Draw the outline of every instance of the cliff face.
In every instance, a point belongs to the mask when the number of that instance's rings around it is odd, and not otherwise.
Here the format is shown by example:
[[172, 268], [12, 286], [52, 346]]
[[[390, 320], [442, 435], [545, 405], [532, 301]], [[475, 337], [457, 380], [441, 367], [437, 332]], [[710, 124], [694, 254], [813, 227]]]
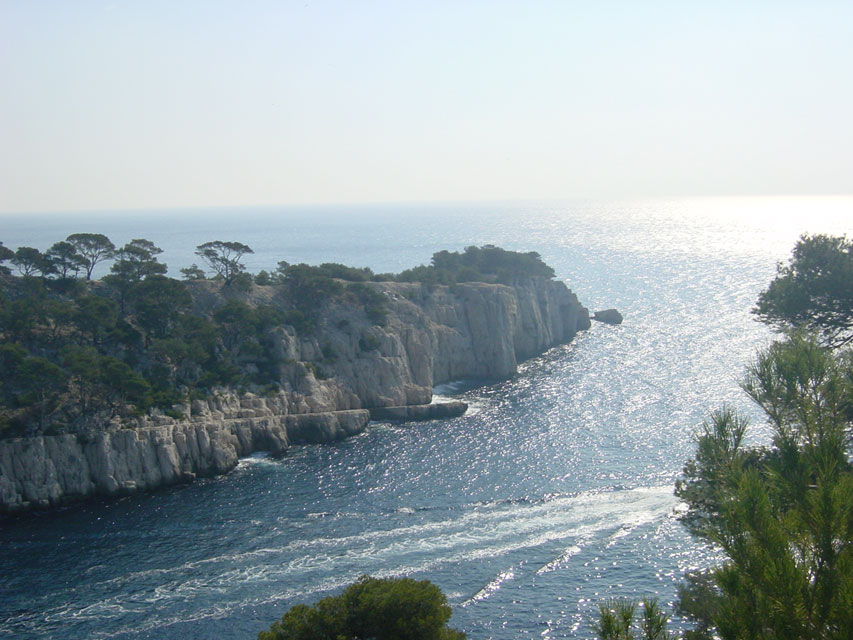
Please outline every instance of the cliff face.
[[86, 437], [70, 435], [0, 440], [0, 512], [42, 507], [88, 496], [147, 489], [230, 471], [240, 457], [259, 450], [283, 453], [291, 444], [332, 442], [364, 430], [369, 418], [367, 408], [429, 404], [434, 384], [461, 378], [502, 378], [515, 373], [518, 362], [572, 339], [577, 331], [589, 328], [589, 313], [563, 283], [535, 277], [517, 286], [476, 283], [431, 288], [415, 283], [370, 283], [388, 298], [388, 314], [383, 327], [369, 322], [361, 309], [345, 305], [333, 306], [324, 313], [318, 337], [299, 337], [287, 326], [275, 330], [282, 363], [280, 393], [263, 398], [248, 394], [223, 393], [179, 407], [184, 419], [149, 417]]
[[106, 495], [143, 490], [228, 472], [236, 466], [239, 457], [258, 451], [283, 452], [294, 442], [331, 442], [357, 433], [365, 428], [370, 415], [365, 410], [289, 415], [281, 414], [283, 397], [261, 398], [250, 395], [223, 394], [206, 401], [195, 401], [191, 418], [180, 421], [165, 417], [146, 419], [145, 426], [100, 432], [88, 438], [72, 435], [47, 436], [0, 441], [0, 507], [7, 511], [48, 506], [97, 494]]
[[283, 357], [288, 360], [311, 361], [323, 350], [333, 354], [333, 362], [323, 361], [318, 367], [327, 379], [305, 378], [285, 388], [308, 405], [324, 410], [397, 406], [429, 403], [434, 385], [460, 378], [500, 379], [516, 373], [518, 363], [557, 345], [569, 342], [578, 332], [590, 327], [589, 313], [563, 283], [541, 278], [532, 278], [517, 286], [477, 283], [431, 288], [418, 284], [396, 283], [374, 283], [389, 299], [389, 312], [385, 326], [375, 326], [348, 307], [330, 309], [320, 339], [299, 340], [291, 333], [282, 331], [280, 345]]

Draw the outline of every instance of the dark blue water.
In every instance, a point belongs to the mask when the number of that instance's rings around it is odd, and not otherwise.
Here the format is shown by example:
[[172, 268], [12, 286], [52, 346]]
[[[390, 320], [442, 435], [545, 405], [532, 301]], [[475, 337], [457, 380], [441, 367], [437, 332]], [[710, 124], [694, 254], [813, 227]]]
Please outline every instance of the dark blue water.
[[282, 209], [130, 215], [95, 220], [97, 216], [0, 218], [4, 244], [44, 247], [74, 231], [103, 231], [119, 244], [140, 236], [159, 243], [173, 272], [192, 261], [192, 246], [211, 239], [238, 240], [256, 249], [249, 269], [274, 268], [277, 261], [340, 262], [387, 272], [426, 262], [435, 250], [492, 242], [510, 248], [538, 251], [590, 308], [618, 307], [626, 317], [621, 327], [597, 325], [573, 342], [526, 363], [514, 378], [499, 382], [474, 381], [440, 388], [440, 394], [467, 399], [473, 409], [458, 419], [403, 425], [373, 423], [364, 434], [337, 445], [294, 447], [284, 458], [250, 457], [229, 475], [154, 493], [77, 506], [4, 524], [0, 532], [0, 636], [27, 638], [251, 638], [297, 602], [311, 603], [363, 575], [427, 577], [443, 588], [454, 608], [452, 623], [475, 639], [590, 637], [588, 622], [599, 599], [612, 595], [653, 594], [671, 602], [680, 574], [715, 561], [714, 551], [697, 546], [680, 527], [671, 486], [693, 448], [693, 432], [710, 410], [726, 401], [754, 415], [754, 441], [768, 435], [737, 385], [745, 364], [772, 335], [748, 311], [802, 231], [851, 232], [853, 199], [800, 198], [585, 204]]

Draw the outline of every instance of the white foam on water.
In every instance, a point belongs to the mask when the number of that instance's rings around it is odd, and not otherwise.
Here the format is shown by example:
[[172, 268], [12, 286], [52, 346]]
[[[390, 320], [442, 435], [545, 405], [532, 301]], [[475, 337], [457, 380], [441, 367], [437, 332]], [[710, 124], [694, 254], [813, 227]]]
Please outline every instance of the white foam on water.
[[537, 575], [541, 575], [555, 570], [566, 564], [571, 558], [581, 552], [583, 546], [577, 545], [572, 545], [557, 557], [539, 568], [536, 572]]
[[[581, 535], [585, 531], [594, 531], [619, 525], [643, 523], [655, 515], [671, 511], [677, 502], [668, 486], [611, 491], [596, 491], [577, 494], [552, 496], [540, 501], [500, 501], [475, 505], [461, 515], [437, 521], [385, 529], [376, 529], [349, 536], [291, 540], [280, 546], [273, 546], [240, 553], [219, 555], [170, 567], [145, 570], [98, 583], [98, 585], [127, 584], [142, 578], [186, 573], [204, 566], [221, 564], [230, 568], [233, 564], [254, 560], [278, 565], [283, 556], [298, 553], [299, 557], [288, 561], [289, 571], [298, 572], [311, 568], [319, 568], [343, 556], [365, 559], [381, 556], [391, 560], [394, 556], [429, 551], [443, 552], [462, 547], [492, 543], [525, 534], [529, 536], [537, 532], [557, 532], [561, 535]], [[328, 512], [309, 513], [308, 518], [326, 518], [334, 515]], [[311, 556], [312, 548], [322, 552]]]
[[515, 571], [511, 568], [502, 572], [495, 578], [488, 583], [473, 596], [459, 605], [465, 607], [475, 602], [481, 601], [489, 597], [499, 590], [504, 583], [515, 578]]
[[[380, 578], [421, 573], [450, 565], [462, 565], [562, 541], [572, 542], [559, 556], [536, 571], [537, 575], [558, 569], [604, 531], [618, 529], [608, 537], [608, 543], [630, 535], [638, 525], [666, 518], [676, 504], [670, 487], [664, 486], [558, 496], [538, 501], [507, 501], [483, 507], [475, 506], [453, 518], [342, 537], [291, 541], [281, 546], [213, 557], [171, 568], [151, 570], [124, 577], [124, 585], [132, 588], [134, 581], [155, 575], [166, 580], [154, 589], [111, 597], [74, 611], [55, 609], [49, 616], [55, 620], [74, 618], [118, 618], [141, 602], [146, 612], [165, 610], [174, 600], [188, 602], [239, 596], [234, 599], [188, 613], [184, 606], [180, 616], [154, 614], [141, 625], [132, 626], [136, 632], [204, 618], [221, 618], [242, 607], [306, 598], [350, 584], [365, 572]], [[464, 607], [491, 597], [502, 585], [516, 577], [517, 570], [512, 567], [498, 575], [464, 603]], [[309, 588], [278, 589], [281, 584], [312, 584]], [[186, 576], [204, 564], [204, 577]], [[105, 639], [128, 630], [94, 636]]]
[[277, 459], [272, 457], [269, 452], [255, 452], [250, 455], [239, 459], [237, 465], [237, 469], [244, 469], [253, 466], [274, 466], [282, 463]]

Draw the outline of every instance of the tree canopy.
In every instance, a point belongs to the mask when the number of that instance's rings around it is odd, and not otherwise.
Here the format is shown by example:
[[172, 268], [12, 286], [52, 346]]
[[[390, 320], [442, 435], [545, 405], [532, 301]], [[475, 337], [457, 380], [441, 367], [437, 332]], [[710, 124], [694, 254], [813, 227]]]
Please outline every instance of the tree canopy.
[[17, 249], [12, 256], [11, 261], [23, 276], [30, 276], [38, 273], [45, 274], [50, 273], [50, 266], [44, 255], [37, 248], [22, 246]]
[[[723, 638], [849, 638], [853, 632], [853, 491], [853, 470], [850, 463], [853, 374], [851, 353], [833, 353], [807, 337], [795, 335], [761, 352], [749, 368], [743, 388], [767, 417], [774, 434], [771, 448], [748, 448], [743, 443], [748, 423], [730, 408], [715, 412], [700, 434], [696, 456], [687, 465], [675, 492], [689, 505], [685, 520], [694, 535], [719, 547], [728, 560], [710, 573], [712, 589], [699, 599], [701, 606], [682, 606], [682, 610], [698, 619], [702, 628], [715, 630]], [[689, 600], [691, 588], [687, 587], [682, 601]]]
[[434, 253], [429, 266], [421, 266], [403, 271], [395, 278], [399, 281], [410, 282], [423, 282], [429, 284], [451, 284], [465, 282], [496, 282], [504, 284], [512, 284], [516, 279], [534, 277], [554, 278], [555, 271], [541, 260], [541, 256], [535, 252], [519, 252], [507, 250], [493, 245], [485, 245], [481, 247], [473, 246], [466, 247], [464, 252], [451, 252], [446, 250]]
[[254, 253], [250, 246], [237, 242], [226, 242], [217, 240], [198, 245], [195, 253], [218, 275], [222, 277], [226, 286], [231, 284], [237, 275], [243, 272], [245, 268], [240, 261], [244, 255]]
[[92, 274], [95, 267], [99, 262], [112, 258], [115, 250], [113, 243], [104, 234], [88, 233], [77, 233], [67, 236], [66, 241], [72, 245], [78, 255], [82, 258], [82, 262], [86, 272], [86, 279], [91, 280]]
[[338, 595], [325, 598], [311, 606], [295, 605], [267, 631], [259, 632], [258, 640], [464, 640], [465, 634], [447, 626], [452, 611], [440, 589], [427, 580], [417, 581], [410, 578], [380, 579], [364, 576]]
[[[236, 338], [233, 323], [217, 320], [217, 313], [193, 311], [191, 293], [185, 283], [164, 276], [167, 266], [156, 259], [162, 251], [148, 239], [134, 239], [116, 251], [101, 234], [73, 234], [68, 241], [56, 242], [46, 254], [28, 246], [0, 252], [2, 258], [12, 259], [24, 277], [14, 279], [4, 270], [0, 292], [0, 437], [63, 432], [83, 432], [104, 427], [112, 417], [138, 415], [154, 407], [170, 412], [173, 405], [217, 385], [253, 385], [271, 389], [280, 379], [280, 354], [271, 347], [272, 321], [281, 325], [282, 318], [264, 305], [246, 306], [246, 324], [240, 326]], [[116, 257], [110, 273], [97, 282], [81, 283], [72, 278], [80, 270], [88, 271], [108, 255]], [[88, 259], [77, 252], [88, 251]]]
[[3, 262], [11, 260], [14, 256], [14, 251], [4, 246], [0, 240], [0, 274], [4, 274], [8, 275], [10, 271], [7, 266], [2, 265]]
[[754, 313], [764, 322], [785, 329], [804, 327], [817, 333], [828, 346], [840, 346], [853, 340], [853, 244], [843, 236], [813, 235], [803, 235], [797, 243], [787, 264], [778, 264], [776, 277], [760, 295]]
[[77, 251], [74, 245], [66, 241], [59, 241], [50, 247], [45, 255], [52, 265], [56, 273], [63, 279], [72, 275], [76, 276], [80, 270], [85, 267], [85, 263], [84, 259]]
[[130, 282], [139, 282], [148, 276], [165, 274], [168, 266], [159, 262], [156, 256], [162, 253], [162, 249], [156, 246], [151, 241], [144, 239], [134, 239], [113, 253], [116, 259], [111, 268], [111, 272]]

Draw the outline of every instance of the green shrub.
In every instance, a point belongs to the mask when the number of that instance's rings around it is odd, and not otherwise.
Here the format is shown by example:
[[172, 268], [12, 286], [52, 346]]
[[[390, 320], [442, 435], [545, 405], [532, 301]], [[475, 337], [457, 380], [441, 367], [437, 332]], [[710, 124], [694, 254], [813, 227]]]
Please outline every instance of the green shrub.
[[333, 363], [337, 361], [338, 357], [337, 353], [334, 348], [329, 342], [325, 342], [321, 347], [324, 362], [329, 363]]
[[324, 380], [328, 379], [328, 376], [317, 363], [311, 362], [302, 362], [306, 369], [312, 373], [315, 379], [320, 380]]
[[369, 286], [359, 283], [348, 286], [348, 292], [356, 297], [358, 301], [363, 307], [368, 318], [376, 324], [383, 326], [386, 320], [388, 311], [387, 306], [387, 298], [385, 294]]
[[260, 388], [259, 394], [265, 397], [276, 396], [281, 390], [281, 386], [277, 383], [273, 382], [265, 385]]
[[417, 581], [410, 578], [380, 579], [364, 576], [338, 595], [325, 598], [310, 607], [303, 604], [294, 606], [268, 630], [259, 633], [258, 640], [353, 640], [370, 638], [374, 640], [464, 640], [465, 634], [447, 626], [452, 611], [440, 589], [427, 580]]
[[297, 309], [286, 312], [283, 319], [284, 323], [290, 325], [300, 334], [312, 334], [316, 327], [313, 319]]
[[364, 332], [359, 340], [359, 347], [361, 351], [366, 352], [380, 349], [381, 343], [379, 338], [371, 333]]
[[362, 268], [351, 267], [337, 263], [324, 263], [315, 268], [323, 275], [332, 278], [353, 282], [364, 282], [372, 279], [374, 275], [371, 269], [366, 267]]
[[246, 293], [251, 289], [254, 279], [249, 273], [241, 272], [233, 275], [230, 281], [225, 284], [225, 290], [229, 292], [238, 293]]

